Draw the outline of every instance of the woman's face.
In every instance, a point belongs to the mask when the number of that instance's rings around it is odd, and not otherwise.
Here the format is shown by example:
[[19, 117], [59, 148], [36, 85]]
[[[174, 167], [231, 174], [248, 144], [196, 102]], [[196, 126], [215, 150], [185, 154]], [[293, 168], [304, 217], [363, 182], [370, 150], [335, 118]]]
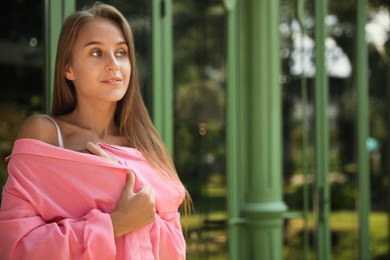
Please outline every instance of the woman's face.
[[125, 94], [128, 88], [130, 79], [131, 69], [127, 43], [120, 28], [113, 22], [107, 19], [98, 18], [90, 21], [85, 24], [78, 33], [71, 53], [72, 57], [71, 62], [65, 66], [65, 77], [73, 82], [77, 93], [77, 98], [78, 102], [86, 102], [95, 100], [113, 102], [119, 101]]

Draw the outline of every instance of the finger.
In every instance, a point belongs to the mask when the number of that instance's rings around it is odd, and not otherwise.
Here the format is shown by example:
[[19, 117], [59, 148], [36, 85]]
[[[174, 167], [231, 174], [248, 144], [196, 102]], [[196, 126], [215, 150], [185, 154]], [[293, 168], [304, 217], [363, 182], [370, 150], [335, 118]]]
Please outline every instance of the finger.
[[93, 154], [100, 156], [105, 157], [104, 155], [104, 151], [98, 146], [95, 144], [91, 142], [88, 142], [85, 144], [85, 148], [90, 152]]
[[138, 192], [141, 192], [148, 195], [149, 196], [152, 190], [151, 186], [148, 184], [144, 184], [140, 189]]
[[132, 194], [134, 193], [135, 179], [135, 175], [133, 171], [129, 169], [128, 168], [127, 173], [126, 188], [128, 193]]
[[87, 142], [85, 145], [85, 147], [89, 152], [93, 154], [110, 160], [116, 162], [118, 162], [118, 159], [114, 156], [110, 154], [104, 150], [99, 146], [91, 142]]
[[145, 184], [140, 190], [139, 192], [141, 192], [147, 195], [154, 204], [155, 201], [155, 194], [153, 189], [151, 185], [149, 184]]
[[151, 187], [151, 191], [150, 196], [152, 202], [154, 203], [155, 201], [155, 194], [153, 189]]

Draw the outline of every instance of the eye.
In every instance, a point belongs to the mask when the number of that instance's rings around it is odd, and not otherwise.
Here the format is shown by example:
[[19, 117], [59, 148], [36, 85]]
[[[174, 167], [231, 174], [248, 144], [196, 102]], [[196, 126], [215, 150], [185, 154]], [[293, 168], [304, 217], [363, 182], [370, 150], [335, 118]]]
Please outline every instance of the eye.
[[102, 52], [100, 50], [96, 49], [95, 49], [93, 50], [92, 50], [90, 54], [91, 56], [98, 57], [102, 56]]
[[128, 55], [127, 51], [124, 49], [120, 49], [116, 52], [116, 56], [119, 57], [127, 57]]

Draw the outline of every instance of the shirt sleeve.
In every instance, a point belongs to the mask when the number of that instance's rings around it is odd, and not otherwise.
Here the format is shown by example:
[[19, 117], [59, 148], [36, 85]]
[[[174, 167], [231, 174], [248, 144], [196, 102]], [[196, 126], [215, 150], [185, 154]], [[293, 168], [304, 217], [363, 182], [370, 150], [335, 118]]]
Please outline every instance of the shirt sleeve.
[[0, 255], [9, 259], [115, 259], [116, 251], [113, 229], [109, 214], [93, 209], [80, 219], [73, 219], [67, 218], [55, 220], [48, 222], [43, 220], [36, 210], [25, 200], [20, 196], [3, 191], [2, 203], [2, 207], [0, 211]]
[[156, 215], [156, 218], [151, 228], [150, 233], [155, 259], [165, 260], [174, 259], [181, 260], [186, 258], [186, 243], [184, 239], [180, 222], [180, 212], [171, 212], [169, 213], [161, 213]]

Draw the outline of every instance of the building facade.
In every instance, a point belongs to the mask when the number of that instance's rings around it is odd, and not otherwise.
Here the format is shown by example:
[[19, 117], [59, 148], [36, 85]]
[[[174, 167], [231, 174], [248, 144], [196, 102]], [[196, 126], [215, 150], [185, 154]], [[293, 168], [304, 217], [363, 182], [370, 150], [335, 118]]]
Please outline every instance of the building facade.
[[[114, 5], [124, 13], [132, 26], [144, 99], [155, 124], [172, 154], [180, 176], [193, 197], [195, 212], [187, 219], [187, 259], [384, 259], [390, 255], [390, 195], [389, 191], [390, 121], [389, 105], [390, 95], [390, 24], [389, 3], [385, 1], [265, 0], [222, 0], [208, 1], [186, 0], [113, 0], [104, 2]], [[19, 126], [27, 116], [37, 113], [50, 113], [54, 64], [57, 41], [62, 22], [68, 14], [94, 2], [87, 0], [9, 1], [1, 11], [0, 63], [2, 83], [0, 99], [0, 174], [3, 185], [7, 175], [4, 159], [10, 152]]]

